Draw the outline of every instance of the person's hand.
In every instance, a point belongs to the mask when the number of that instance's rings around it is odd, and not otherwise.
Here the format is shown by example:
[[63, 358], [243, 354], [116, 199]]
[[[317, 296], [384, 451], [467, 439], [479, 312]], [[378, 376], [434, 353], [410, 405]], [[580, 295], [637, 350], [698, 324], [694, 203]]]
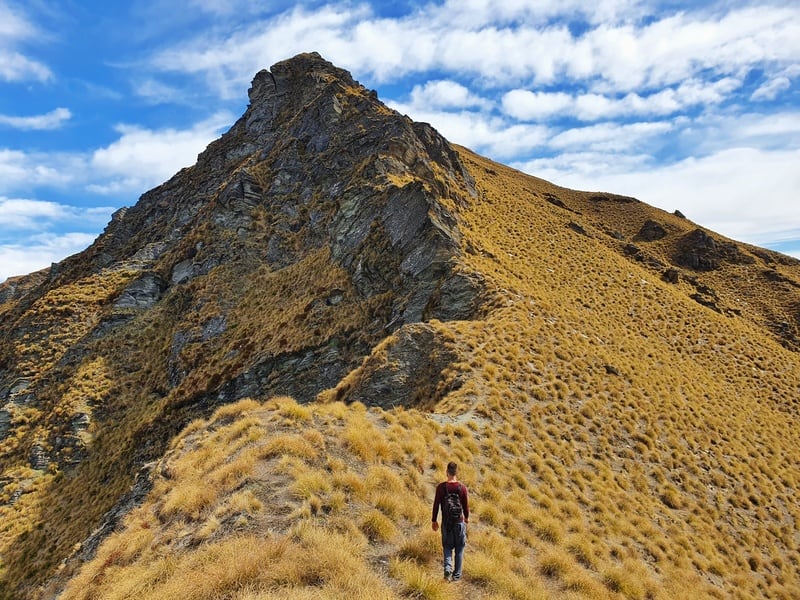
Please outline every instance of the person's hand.
[[438, 531], [439, 527], [439, 523], [437, 521], [433, 521], [432, 524], [432, 529], [434, 532]]

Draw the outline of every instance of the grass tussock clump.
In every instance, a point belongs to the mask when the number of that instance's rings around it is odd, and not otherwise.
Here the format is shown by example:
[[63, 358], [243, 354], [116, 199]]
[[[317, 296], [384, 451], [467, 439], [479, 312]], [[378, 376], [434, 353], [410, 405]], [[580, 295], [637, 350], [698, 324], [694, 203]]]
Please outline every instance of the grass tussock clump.
[[431, 600], [450, 600], [458, 597], [457, 591], [452, 586], [442, 580], [441, 576], [435, 575], [429, 569], [422, 567], [415, 562], [394, 558], [390, 564], [389, 573], [393, 578], [401, 582], [403, 594], [409, 597], [423, 598]]

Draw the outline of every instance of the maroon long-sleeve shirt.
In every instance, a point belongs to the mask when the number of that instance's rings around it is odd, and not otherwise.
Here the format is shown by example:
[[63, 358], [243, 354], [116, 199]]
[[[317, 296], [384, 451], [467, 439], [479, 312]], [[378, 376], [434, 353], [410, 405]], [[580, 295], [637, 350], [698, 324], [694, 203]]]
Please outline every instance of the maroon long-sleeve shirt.
[[461, 501], [462, 509], [463, 514], [461, 520], [465, 522], [469, 520], [468, 491], [466, 486], [460, 482], [450, 482], [444, 481], [437, 486], [433, 505], [432, 516], [432, 521], [435, 522], [438, 520], [438, 515], [440, 507], [445, 497], [446, 491], [452, 491], [456, 490], [456, 486], [459, 486], [459, 493]]

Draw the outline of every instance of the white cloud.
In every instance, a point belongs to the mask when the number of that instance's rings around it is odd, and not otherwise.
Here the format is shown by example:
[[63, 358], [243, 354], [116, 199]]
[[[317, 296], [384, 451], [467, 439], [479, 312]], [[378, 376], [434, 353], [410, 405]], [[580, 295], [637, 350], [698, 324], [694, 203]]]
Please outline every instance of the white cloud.
[[0, 3], [0, 80], [11, 82], [34, 80], [43, 81], [52, 78], [52, 72], [46, 65], [22, 54], [17, 47], [20, 43], [36, 37], [38, 33], [37, 28], [24, 16], [5, 3]]
[[98, 193], [144, 192], [150, 187], [161, 183], [182, 168], [194, 164], [199, 153], [220, 134], [221, 130], [234, 120], [229, 113], [218, 113], [188, 129], [180, 130], [174, 129], [152, 130], [133, 125], [119, 125], [116, 129], [121, 134], [119, 139], [107, 146], [94, 151], [89, 161], [94, 177], [88, 189]]
[[42, 186], [49, 187], [61, 187], [72, 184], [85, 175], [86, 165], [82, 156], [66, 153], [26, 152], [7, 148], [0, 148], [0, 193], [23, 189], [28, 190], [34, 187]]
[[[534, 159], [520, 162], [512, 162], [511, 166], [520, 170], [561, 185], [567, 185], [563, 182], [568, 177], [579, 174], [585, 177], [580, 181], [584, 181], [595, 175], [641, 171], [652, 165], [653, 157], [646, 154], [627, 154], [611, 152], [587, 151], [573, 151], [561, 153], [551, 157]], [[591, 189], [584, 186], [583, 189]]]
[[505, 113], [514, 118], [526, 121], [533, 121], [547, 118], [568, 112], [574, 105], [574, 98], [569, 94], [561, 92], [537, 92], [521, 89], [515, 89], [504, 94], [502, 98], [502, 106]]
[[[354, 31], [361, 21], [366, 21], [371, 12], [369, 6], [327, 5], [311, 13], [300, 6], [270, 19], [256, 20], [230, 31], [219, 32], [204, 30], [195, 38], [158, 51], [150, 58], [150, 66], [156, 70], [202, 76], [212, 91], [225, 99], [239, 98], [244, 94], [251, 79], [258, 70], [298, 53], [308, 51], [310, 43], [340, 65], [354, 69], [361, 64], [357, 58], [368, 59], [363, 48], [370, 48], [369, 64], [376, 68], [394, 49], [384, 42], [395, 34], [387, 30], [382, 39], [380, 31], [375, 32], [377, 43], [354, 49]], [[370, 31], [361, 30], [362, 39], [369, 36]], [[387, 22], [387, 28], [391, 28], [391, 22]]]
[[65, 224], [70, 223], [84, 227], [96, 227], [105, 225], [114, 209], [110, 207], [77, 207], [50, 201], [22, 198], [8, 198], [0, 196], [0, 239], [7, 239], [19, 237], [22, 231], [47, 231], [54, 223]]
[[25, 199], [0, 198], [0, 228], [11, 227], [15, 229], [40, 229], [41, 219], [57, 219], [65, 216], [65, 207], [57, 203], [53, 202]]
[[143, 80], [134, 86], [134, 92], [139, 96], [148, 102], [154, 104], [170, 103], [185, 104], [190, 103], [185, 90], [169, 85], [152, 78], [148, 78]]
[[18, 12], [12, 9], [5, 1], [0, 4], [0, 41], [7, 43], [11, 41], [23, 40], [33, 37], [36, 33], [36, 29], [30, 21]]
[[565, 130], [549, 140], [548, 145], [552, 148], [562, 150], [575, 149], [597, 151], [614, 151], [618, 152], [638, 148], [646, 140], [670, 131], [674, 126], [671, 122], [663, 121], [659, 122], [641, 122], [625, 124], [605, 123]]
[[789, 78], [784, 76], [780, 76], [769, 80], [763, 84], [751, 95], [750, 99], [754, 101], [767, 100], [773, 100], [782, 92], [790, 88], [791, 86], [791, 82]]
[[0, 47], [0, 79], [11, 82], [19, 81], [34, 80], [44, 81], [52, 77], [52, 73], [49, 68], [42, 63], [26, 57], [18, 52], [10, 50]]
[[379, 81], [396, 80], [408, 74], [445, 70], [496, 85], [525, 81], [548, 83], [581, 82], [594, 86], [593, 93], [651, 92], [710, 74], [713, 81], [730, 77], [736, 80], [757, 64], [770, 71], [794, 64], [800, 51], [800, 7], [733, 8], [722, 14], [686, 12], [648, 19], [647, 25], [634, 25], [645, 8], [634, 2], [602, 2], [601, 11], [594, 15], [594, 5], [581, 8], [579, 15], [589, 21], [591, 27], [582, 35], [573, 35], [564, 23], [573, 20], [577, 2], [546, 3], [511, 2], [509, 6], [473, 0], [437, 6], [427, 3], [406, 16], [393, 19], [377, 18], [367, 4], [329, 4], [312, 11], [299, 7], [274, 17], [259, 19], [228, 34], [203, 32], [197, 38], [158, 51], [151, 60], [155, 69], [203, 76], [215, 92], [225, 98], [242, 87], [259, 68], [292, 54], [309, 49], [309, 40], [313, 40], [313, 47], [335, 63]]
[[69, 120], [73, 116], [67, 108], [59, 107], [50, 112], [45, 114], [25, 117], [5, 115], [0, 114], [0, 125], [7, 125], [15, 129], [28, 130], [39, 130], [56, 129], [62, 126], [65, 121]]
[[639, 88], [657, 88], [691, 78], [705, 72], [737, 76], [757, 64], [793, 63], [800, 51], [800, 7], [764, 7], [734, 9], [721, 16], [712, 13], [706, 16], [683, 13], [659, 19], [644, 27], [638, 29], [631, 25], [619, 26], [601, 26], [587, 33], [585, 39], [592, 49], [595, 57], [594, 73], [599, 74], [607, 84], [616, 90], [631, 90]]
[[491, 102], [473, 93], [466, 87], [457, 82], [445, 80], [428, 81], [423, 85], [418, 85], [413, 88], [411, 94], [411, 103], [416, 107], [428, 109], [473, 108], [491, 109]]
[[511, 90], [504, 95], [502, 103], [503, 109], [508, 115], [521, 120], [540, 120], [559, 115], [571, 116], [584, 121], [594, 121], [603, 119], [628, 118], [639, 116], [661, 116], [670, 115], [696, 105], [712, 105], [721, 103], [742, 84], [738, 79], [728, 77], [713, 82], [703, 82], [695, 79], [684, 82], [676, 87], [668, 87], [658, 92], [643, 96], [632, 92], [618, 98], [596, 93], [586, 93], [572, 96], [563, 92], [534, 92], [522, 89]]
[[616, 164], [613, 155], [595, 162], [582, 155], [565, 155], [551, 161], [541, 160], [518, 165], [531, 174], [549, 179], [560, 185], [578, 189], [613, 192], [632, 196], [671, 212], [678, 209], [690, 219], [731, 238], [756, 244], [764, 244], [770, 241], [800, 238], [800, 204], [796, 200], [796, 190], [800, 189], [800, 149], [771, 151], [743, 147], [723, 150], [701, 158], [688, 158], [673, 164], [658, 166], [649, 161]]
[[61, 260], [65, 257], [81, 251], [91, 244], [96, 236], [92, 234], [80, 233], [66, 233], [64, 234], [43, 234], [29, 239], [23, 244], [0, 244], [0, 282], [12, 276], [27, 274], [49, 266], [53, 263]]

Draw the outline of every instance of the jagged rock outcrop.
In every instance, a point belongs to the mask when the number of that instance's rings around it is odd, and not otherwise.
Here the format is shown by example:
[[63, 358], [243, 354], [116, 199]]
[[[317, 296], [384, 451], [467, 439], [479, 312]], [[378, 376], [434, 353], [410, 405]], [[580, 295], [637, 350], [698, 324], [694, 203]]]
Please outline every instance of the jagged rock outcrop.
[[165, 285], [157, 273], [145, 273], [124, 290], [114, 305], [114, 309], [121, 310], [129, 309], [132, 310], [138, 310], [150, 308], [160, 299]]
[[712, 271], [718, 269], [723, 261], [738, 264], [752, 264], [755, 259], [742, 253], [735, 243], [719, 241], [701, 229], [696, 229], [682, 237], [679, 244], [679, 248], [674, 258], [676, 264], [698, 271]]
[[[0, 351], [0, 389], [3, 393], [0, 434], [13, 450], [0, 460], [3, 471], [20, 464], [42, 472], [54, 468], [81, 475], [82, 465], [100, 446], [117, 476], [114, 484], [104, 483], [104, 503], [81, 517], [96, 525], [99, 510], [111, 510], [109, 484], [121, 495], [135, 470], [160, 455], [167, 440], [187, 421], [235, 399], [286, 394], [306, 402], [339, 383], [386, 337], [402, 329], [396, 352], [408, 359], [407, 382], [385, 378], [380, 366], [351, 398], [382, 405], [421, 401], [412, 389], [413, 370], [426, 367], [433, 381], [447, 365], [447, 352], [423, 366], [418, 350], [435, 355], [429, 330], [413, 326], [428, 320], [467, 319], [480, 309], [484, 278], [459, 264], [462, 243], [458, 211], [476, 198], [475, 185], [453, 149], [435, 130], [392, 111], [346, 72], [312, 53], [286, 60], [256, 74], [249, 92], [249, 107], [231, 129], [198, 156], [198, 162], [142, 196], [135, 206], [119, 209], [98, 239], [86, 250], [35, 276], [9, 281], [0, 288], [2, 331], [10, 342]], [[380, 391], [387, 385], [398, 386], [390, 400]]]
[[[285, 61], [257, 74], [249, 91], [250, 104], [246, 113], [221, 139], [211, 144], [193, 166], [144, 196], [136, 206], [117, 214], [104, 234], [89, 252], [98, 260], [109, 256], [118, 263], [156, 240], [168, 240], [168, 259], [159, 265], [171, 287], [186, 283], [224, 263], [267, 263], [276, 270], [296, 263], [311, 250], [329, 244], [332, 258], [351, 274], [355, 287], [365, 299], [391, 290], [396, 296], [390, 320], [395, 326], [427, 317], [450, 316], [451, 308], [435, 304], [437, 289], [450, 285], [450, 262], [458, 251], [457, 205], [475, 194], [473, 184], [447, 142], [427, 125], [417, 124], [387, 109], [374, 94], [355, 83], [349, 74], [312, 53]], [[130, 288], [120, 302], [127, 304], [152, 302], [160, 287], [150, 278], [147, 290]], [[199, 242], [188, 234], [201, 223], [216, 232]]]

